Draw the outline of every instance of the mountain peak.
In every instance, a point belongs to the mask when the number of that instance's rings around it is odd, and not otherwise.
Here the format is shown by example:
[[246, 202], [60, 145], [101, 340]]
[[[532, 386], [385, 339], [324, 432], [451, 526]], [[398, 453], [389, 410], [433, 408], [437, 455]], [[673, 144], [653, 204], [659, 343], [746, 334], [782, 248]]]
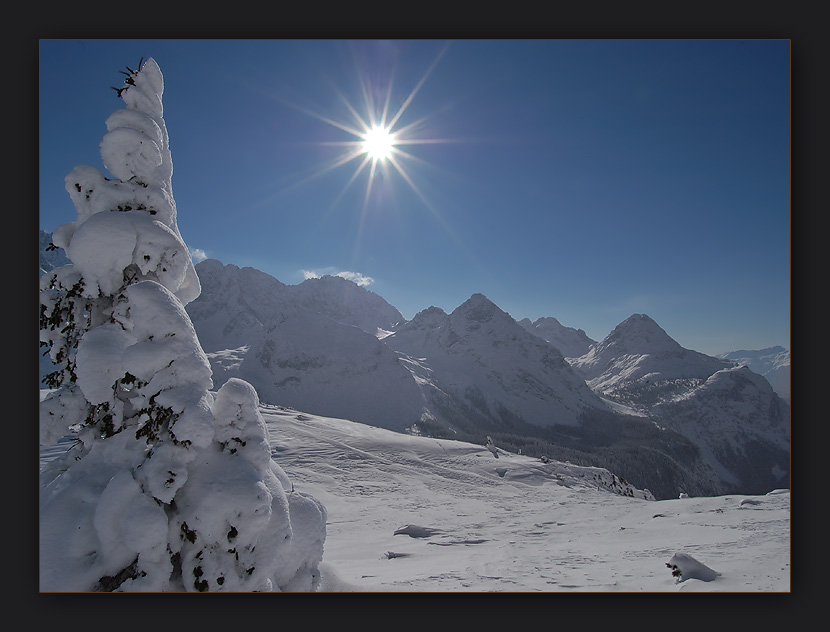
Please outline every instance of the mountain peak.
[[432, 320], [437, 319], [446, 318], [447, 314], [444, 310], [435, 306], [431, 306], [417, 313], [413, 319], [413, 323], [416, 320]]
[[390, 330], [405, 320], [398, 310], [385, 301], [382, 297], [349, 279], [334, 275], [326, 275], [321, 277], [309, 278], [298, 285], [292, 287], [292, 292], [299, 304], [308, 309], [328, 316], [341, 323], [355, 326], [369, 333], [376, 333], [378, 329]]
[[336, 287], [344, 287], [349, 285], [353, 285], [360, 287], [353, 281], [342, 276], [336, 275], [321, 275], [323, 276], [310, 277], [304, 280], [300, 285], [316, 285]]
[[634, 314], [618, 325], [605, 339], [583, 356], [575, 360], [573, 365], [586, 379], [591, 388], [604, 392], [608, 392], [627, 382], [633, 382], [645, 379], [651, 381], [684, 378], [706, 378], [721, 369], [731, 366], [730, 362], [685, 349], [665, 332], [655, 321], [645, 314]]
[[490, 321], [495, 317], [503, 316], [509, 318], [510, 317], [484, 295], [480, 293], [475, 293], [466, 301], [453, 311], [452, 315], [457, 317], [462, 314], [466, 319], [482, 323]]
[[664, 351], [675, 351], [681, 349], [680, 345], [673, 339], [651, 318], [645, 314], [633, 314], [616, 327], [603, 342], [617, 346], [622, 346], [631, 351], [642, 354]]

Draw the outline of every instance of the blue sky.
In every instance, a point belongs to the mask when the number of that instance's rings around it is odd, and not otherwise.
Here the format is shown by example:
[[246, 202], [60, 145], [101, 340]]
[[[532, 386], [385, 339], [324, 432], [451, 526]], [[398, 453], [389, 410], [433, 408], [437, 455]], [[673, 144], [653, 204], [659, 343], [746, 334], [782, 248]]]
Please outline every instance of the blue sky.
[[[785, 40], [547, 40], [421, 41], [43, 40], [40, 45], [40, 226], [48, 232], [76, 217], [63, 178], [78, 163], [102, 167], [98, 148], [109, 113], [124, 106], [110, 87], [123, 85], [122, 69], [152, 56], [165, 74], [164, 116], [170, 137], [179, 228], [188, 246], [225, 263], [256, 267], [289, 284], [300, 283], [305, 273], [353, 272], [373, 280], [369, 286], [409, 318], [433, 304], [449, 312], [480, 291], [517, 319], [551, 316], [599, 341], [632, 313], [647, 313], [683, 346], [709, 354], [790, 344], [790, 42]], [[367, 197], [369, 165], [354, 178], [361, 156], [331, 169], [359, 138], [338, 126], [356, 127], [355, 115], [369, 121], [364, 92], [373, 96], [378, 117], [388, 93], [388, 119], [401, 112], [392, 131], [400, 131], [396, 165], [380, 162]]]

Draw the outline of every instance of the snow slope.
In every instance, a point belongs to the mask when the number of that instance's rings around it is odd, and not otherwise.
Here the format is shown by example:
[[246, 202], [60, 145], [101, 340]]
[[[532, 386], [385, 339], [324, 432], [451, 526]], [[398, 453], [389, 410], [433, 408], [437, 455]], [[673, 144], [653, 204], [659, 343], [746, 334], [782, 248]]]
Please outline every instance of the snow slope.
[[[752, 497], [729, 496], [652, 501], [615, 492], [607, 470], [550, 462], [501, 451], [497, 460], [484, 445], [410, 436], [337, 419], [323, 418], [274, 407], [263, 407], [275, 458], [297, 484], [323, 502], [328, 512], [327, 536], [321, 571], [322, 590], [403, 591], [787, 591], [790, 587], [789, 491]], [[677, 563], [688, 572], [679, 583], [667, 565], [677, 553], [692, 557]], [[713, 581], [695, 579], [695, 561], [719, 573]]]
[[758, 494], [773, 487], [788, 487], [790, 483], [790, 429], [789, 406], [775, 394], [767, 380], [744, 366], [719, 370], [701, 384], [676, 397], [656, 404], [651, 411], [653, 418], [691, 439], [702, 451], [707, 462], [713, 465], [722, 482], [722, 491], [739, 490]]
[[[296, 485], [322, 502], [328, 515], [319, 591], [465, 592], [484, 591], [627, 592], [761, 592], [790, 590], [790, 493], [785, 490], [758, 496], [733, 495], [653, 501], [601, 469], [549, 462], [500, 450], [498, 459], [483, 445], [413, 436], [339, 419], [321, 417], [290, 409], [265, 405], [260, 408], [269, 432], [272, 456]], [[41, 449], [42, 464], [66, 448], [60, 444]], [[670, 562], [682, 570], [680, 577], [673, 576]]]

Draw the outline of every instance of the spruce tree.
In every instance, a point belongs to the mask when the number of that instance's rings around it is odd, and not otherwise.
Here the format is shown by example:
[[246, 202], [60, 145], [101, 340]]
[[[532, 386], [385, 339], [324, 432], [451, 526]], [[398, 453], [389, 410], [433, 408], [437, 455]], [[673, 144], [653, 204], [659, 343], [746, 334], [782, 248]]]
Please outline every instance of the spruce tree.
[[40, 339], [57, 368], [43, 379], [50, 392], [41, 404], [41, 444], [48, 444], [67, 434], [77, 438], [71, 451], [41, 471], [41, 589], [49, 591], [124, 590], [263, 590], [315, 588], [325, 535], [325, 508], [312, 498], [295, 492], [284, 473], [272, 459], [256, 392], [248, 383], [234, 379], [212, 394], [212, 373], [184, 305], [198, 296], [201, 289], [187, 247], [179, 234], [172, 188], [172, 162], [162, 108], [163, 76], [152, 58], [136, 69], [127, 68], [124, 86], [116, 91], [126, 106], [110, 115], [100, 147], [107, 178], [95, 167], [80, 165], [66, 175], [65, 186], [77, 210], [76, 220], [55, 230], [52, 243], [64, 249], [71, 263], [41, 276]]

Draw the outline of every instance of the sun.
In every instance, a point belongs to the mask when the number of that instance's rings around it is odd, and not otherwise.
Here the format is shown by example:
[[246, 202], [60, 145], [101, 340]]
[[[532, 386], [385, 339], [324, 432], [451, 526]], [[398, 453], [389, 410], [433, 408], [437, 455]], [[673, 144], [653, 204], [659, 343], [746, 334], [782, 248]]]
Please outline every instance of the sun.
[[392, 154], [396, 139], [395, 134], [387, 127], [375, 125], [363, 135], [363, 141], [361, 147], [364, 153], [375, 162], [389, 160]]
[[332, 204], [330, 211], [335, 207], [361, 174], [366, 174], [366, 181], [362, 212], [365, 216], [373, 186], [378, 175], [384, 176], [384, 182], [389, 183], [389, 175], [394, 172], [399, 175], [436, 218], [443, 223], [439, 213], [416, 184], [406, 167], [405, 162], [425, 162], [405, 149], [411, 146], [456, 142], [460, 141], [447, 138], [423, 137], [423, 128], [427, 117], [422, 117], [407, 124], [400, 124], [405, 112], [449, 46], [448, 42], [439, 52], [420, 79], [393, 114], [390, 110], [393, 83], [391, 75], [385, 92], [377, 86], [371, 85], [359, 67], [358, 73], [363, 101], [362, 105], [355, 107], [345, 95], [335, 88], [339, 103], [345, 107], [350, 116], [334, 118], [282, 99], [278, 100], [351, 136], [352, 140], [317, 141], [318, 145], [339, 147], [342, 152], [308, 176], [294, 182], [289, 188], [298, 187], [331, 171], [350, 163], [356, 164], [355, 169]]

